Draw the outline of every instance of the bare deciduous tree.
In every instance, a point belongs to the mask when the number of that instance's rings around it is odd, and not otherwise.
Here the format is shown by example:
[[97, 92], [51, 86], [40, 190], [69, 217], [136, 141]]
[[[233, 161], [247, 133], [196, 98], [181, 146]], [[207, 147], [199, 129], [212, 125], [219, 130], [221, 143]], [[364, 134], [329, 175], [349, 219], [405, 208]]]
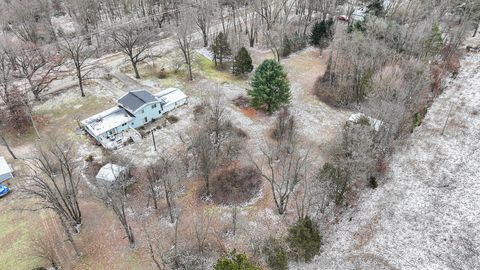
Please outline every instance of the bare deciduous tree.
[[303, 181], [307, 174], [309, 162], [308, 151], [301, 150], [299, 141], [297, 137], [289, 142], [278, 142], [274, 144], [269, 144], [267, 149], [262, 149], [262, 156], [259, 161], [252, 160], [253, 163], [258, 170], [261, 171], [262, 177], [269, 183], [273, 197], [275, 205], [279, 214], [282, 215], [286, 212], [291, 195], [295, 190], [300, 182]]
[[184, 10], [180, 19], [179, 25], [177, 29], [177, 44], [183, 55], [183, 57], [188, 69], [189, 79], [193, 81], [192, 64], [192, 55], [193, 47], [192, 49], [193, 43], [192, 45], [193, 39], [193, 28], [194, 22], [193, 18], [194, 14], [192, 8], [187, 8], [189, 9]]
[[43, 41], [50, 42], [56, 39], [55, 33], [53, 29], [51, 18], [52, 18], [50, 2], [45, 0], [35, 0], [31, 1], [27, 0], [17, 0], [15, 1], [8, 1], [5, 7], [8, 12], [4, 12], [2, 15], [6, 17], [5, 28], [11, 30], [21, 41], [37, 44]]
[[83, 82], [86, 75], [83, 72], [85, 66], [85, 62], [93, 55], [93, 50], [90, 50], [85, 39], [77, 37], [78, 38], [69, 39], [65, 38], [59, 48], [65, 53], [66, 53], [68, 58], [73, 61], [74, 66], [76, 71], [76, 75], [80, 89], [82, 97], [85, 97]]
[[78, 234], [82, 220], [82, 215], [78, 199], [80, 175], [79, 168], [76, 159], [76, 150], [72, 143], [58, 141], [54, 140], [45, 144], [44, 146], [38, 146], [35, 152], [35, 156], [27, 160], [27, 164], [30, 170], [28, 177], [29, 182], [20, 188], [23, 195], [29, 199], [33, 197], [37, 199], [36, 207], [31, 210], [52, 210], [56, 215], [60, 221], [67, 237], [67, 241], [71, 243], [77, 255], [82, 255], [73, 238], [72, 231]]
[[190, 0], [191, 2], [190, 4], [194, 7], [195, 11], [194, 16], [196, 24], [200, 30], [202, 34], [203, 41], [204, 47], [208, 47], [210, 30], [214, 14], [215, 6], [216, 2], [208, 0]]
[[165, 153], [165, 150], [158, 161], [147, 169], [149, 188], [152, 197], [153, 197], [155, 209], [159, 208], [158, 207], [157, 199], [159, 190], [163, 190], [168, 211], [169, 218], [171, 223], [174, 223], [176, 219], [175, 208], [175, 196], [179, 189], [181, 184], [181, 180], [186, 176], [186, 168], [184, 168], [184, 164], [177, 157]]
[[122, 165], [126, 165], [125, 170], [121, 172], [117, 172], [112, 165], [112, 174], [115, 178], [113, 184], [97, 183], [97, 195], [104, 203], [107, 207], [111, 208], [123, 227], [131, 249], [135, 248], [135, 239], [133, 231], [130, 225], [130, 222], [127, 211], [127, 188], [132, 182], [130, 171], [131, 166], [123, 162]]
[[13, 75], [14, 68], [12, 64], [11, 57], [16, 58], [12, 55], [9, 55], [10, 51], [6, 48], [0, 48], [0, 100], [1, 98], [6, 105], [10, 102], [10, 89], [13, 79], [12, 75]]
[[21, 77], [27, 80], [27, 88], [33, 95], [37, 101], [40, 100], [40, 94], [44, 92], [53, 81], [57, 79], [57, 72], [59, 68], [63, 63], [63, 59], [56, 51], [49, 48], [40, 48], [35, 46], [33, 47], [28, 47], [24, 48], [18, 53], [16, 58], [17, 70]]
[[199, 127], [191, 130], [191, 149], [198, 169], [205, 183], [207, 197], [210, 196], [210, 180], [211, 175], [217, 166], [233, 160], [240, 153], [242, 146], [241, 142], [242, 140], [238, 134], [238, 132], [227, 117], [227, 113], [225, 103], [223, 98], [218, 92], [211, 99], [204, 101], [206, 107], [206, 111], [202, 117]]
[[66, 259], [67, 255], [63, 253], [61, 240], [55, 231], [49, 231], [44, 234], [32, 237], [30, 241], [30, 250], [28, 254], [29, 256], [47, 261], [54, 270], [59, 269], [66, 266], [61, 263]]
[[115, 30], [112, 34], [113, 42], [118, 46], [122, 53], [126, 55], [131, 63], [135, 73], [135, 77], [139, 80], [140, 76], [137, 65], [141, 62], [145, 60], [149, 56], [147, 53], [150, 47], [151, 35], [143, 25], [136, 25], [130, 24], [127, 26], [121, 27]]

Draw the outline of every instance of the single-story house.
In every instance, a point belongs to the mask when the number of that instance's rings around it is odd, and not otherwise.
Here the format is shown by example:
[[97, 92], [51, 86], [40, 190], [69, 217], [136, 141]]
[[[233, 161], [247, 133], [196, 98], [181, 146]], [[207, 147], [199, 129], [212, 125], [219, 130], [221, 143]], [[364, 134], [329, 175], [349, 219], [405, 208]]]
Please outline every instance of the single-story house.
[[7, 162], [4, 157], [0, 156], [0, 183], [9, 180], [13, 178], [13, 169], [11, 168]]
[[128, 172], [127, 173], [127, 168], [125, 167], [110, 163], [108, 163], [101, 168], [97, 174], [96, 177], [97, 182], [105, 185], [110, 185], [114, 183], [118, 180], [124, 178]]
[[154, 95], [145, 90], [138, 90], [129, 92], [117, 100], [117, 106], [97, 114], [82, 121], [81, 124], [86, 131], [106, 148], [111, 148], [112, 143], [119, 144], [125, 140], [124, 132], [131, 131], [137, 134], [139, 133], [134, 130], [141, 127], [148, 123], [160, 118], [165, 114], [173, 110], [178, 107], [187, 103], [187, 96], [181, 90], [174, 88], [169, 88]]

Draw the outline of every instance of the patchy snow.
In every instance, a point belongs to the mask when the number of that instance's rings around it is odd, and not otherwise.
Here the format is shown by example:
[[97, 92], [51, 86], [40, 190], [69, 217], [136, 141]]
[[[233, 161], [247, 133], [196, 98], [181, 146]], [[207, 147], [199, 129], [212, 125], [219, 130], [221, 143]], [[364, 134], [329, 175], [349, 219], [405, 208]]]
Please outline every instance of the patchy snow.
[[211, 61], [213, 61], [214, 58], [212, 52], [207, 48], [204, 47], [194, 50], [201, 55], [205, 57]]
[[77, 28], [74, 22], [70, 16], [65, 15], [63, 16], [52, 16], [51, 18], [52, 24], [55, 30], [59, 33], [67, 34], [72, 34], [76, 33], [77, 29], [75, 28]]
[[310, 265], [298, 265], [296, 269], [479, 269], [480, 235], [480, 146], [479, 142], [480, 134], [480, 67], [479, 54], [466, 56], [462, 63], [462, 68], [456, 80], [449, 81], [444, 93], [437, 99], [429, 111], [422, 125], [416, 129], [404, 147], [400, 149], [391, 157], [389, 171], [376, 190], [367, 190], [362, 194], [356, 207], [347, 210], [333, 230], [325, 232], [325, 243], [322, 254]]

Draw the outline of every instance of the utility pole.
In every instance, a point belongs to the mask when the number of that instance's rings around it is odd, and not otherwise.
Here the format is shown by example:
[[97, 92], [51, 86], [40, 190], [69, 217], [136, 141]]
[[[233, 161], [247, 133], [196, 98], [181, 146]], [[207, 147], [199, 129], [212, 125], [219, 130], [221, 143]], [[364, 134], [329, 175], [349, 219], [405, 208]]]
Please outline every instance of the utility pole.
[[156, 140], [155, 139], [154, 130], [151, 131], [153, 143], [155, 152], [157, 151]]

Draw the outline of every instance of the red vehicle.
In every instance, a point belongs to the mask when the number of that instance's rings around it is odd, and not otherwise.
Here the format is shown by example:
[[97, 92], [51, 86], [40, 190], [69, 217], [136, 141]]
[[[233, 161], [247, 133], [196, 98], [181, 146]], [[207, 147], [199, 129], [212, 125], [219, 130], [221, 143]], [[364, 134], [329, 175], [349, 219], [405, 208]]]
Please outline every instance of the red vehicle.
[[344, 15], [340, 15], [335, 18], [339, 21], [345, 22], [348, 22], [349, 20], [348, 16]]

